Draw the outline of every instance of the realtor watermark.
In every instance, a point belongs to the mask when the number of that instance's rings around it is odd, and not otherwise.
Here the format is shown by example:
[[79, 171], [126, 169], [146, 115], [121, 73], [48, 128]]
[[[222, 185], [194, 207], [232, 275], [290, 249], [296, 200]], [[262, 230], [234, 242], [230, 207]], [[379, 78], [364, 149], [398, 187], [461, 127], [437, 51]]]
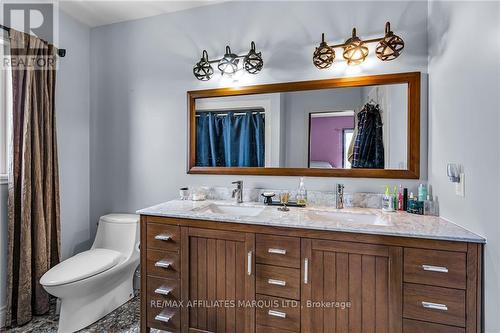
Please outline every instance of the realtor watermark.
[[187, 301], [171, 299], [169, 300], [151, 300], [149, 304], [150, 308], [181, 308], [185, 307], [192, 308], [268, 308], [299, 308], [303, 307], [312, 308], [322, 308], [339, 309], [344, 310], [352, 307], [352, 303], [349, 301], [338, 301], [334, 300], [328, 301], [316, 301], [308, 300], [302, 303], [295, 300], [278, 300], [274, 299], [268, 300], [227, 300], [223, 299], [219, 300], [189, 300]]
[[[54, 1], [46, 2], [32, 2], [8, 0], [3, 0], [0, 6], [1, 16], [3, 20], [3, 25], [10, 29], [9, 36], [4, 32], [2, 55], [0, 70], [9, 68], [13, 70], [30, 68], [37, 69], [55, 68], [57, 57], [56, 52], [49, 52], [49, 43], [57, 45], [58, 39], [58, 16], [57, 5]], [[13, 38], [13, 29], [28, 34], [20, 38]]]

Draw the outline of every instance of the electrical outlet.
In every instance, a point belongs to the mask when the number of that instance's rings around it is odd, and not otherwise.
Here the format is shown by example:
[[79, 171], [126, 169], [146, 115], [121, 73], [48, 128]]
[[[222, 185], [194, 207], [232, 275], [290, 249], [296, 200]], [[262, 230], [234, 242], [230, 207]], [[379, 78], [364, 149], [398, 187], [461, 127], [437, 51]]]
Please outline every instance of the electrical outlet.
[[460, 182], [456, 183], [455, 185], [455, 189], [456, 195], [461, 197], [465, 197], [465, 175], [464, 173], [460, 173]]

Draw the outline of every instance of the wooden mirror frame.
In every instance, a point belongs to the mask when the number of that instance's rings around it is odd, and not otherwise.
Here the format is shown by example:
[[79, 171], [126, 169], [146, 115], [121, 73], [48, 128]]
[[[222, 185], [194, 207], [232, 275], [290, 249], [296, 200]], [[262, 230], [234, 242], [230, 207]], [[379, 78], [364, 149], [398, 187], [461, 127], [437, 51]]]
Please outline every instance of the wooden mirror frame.
[[[196, 174], [241, 175], [299, 176], [320, 177], [382, 178], [405, 179], [418, 179], [420, 175], [420, 101], [421, 97], [420, 86], [420, 72], [402, 73], [317, 80], [257, 85], [231, 88], [221, 88], [191, 91], [187, 91], [189, 123], [188, 158], [188, 174]], [[196, 166], [196, 120], [195, 116], [196, 99], [203, 98], [287, 92], [366, 86], [395, 84], [408, 83], [407, 165], [409, 169], [326, 169], [271, 167], [202, 167]]]

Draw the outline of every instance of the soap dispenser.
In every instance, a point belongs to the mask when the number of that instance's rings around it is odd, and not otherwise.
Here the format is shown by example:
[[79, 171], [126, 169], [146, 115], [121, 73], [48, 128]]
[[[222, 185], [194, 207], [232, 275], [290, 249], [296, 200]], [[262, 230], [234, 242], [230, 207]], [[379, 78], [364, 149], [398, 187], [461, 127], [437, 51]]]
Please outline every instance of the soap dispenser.
[[299, 186], [297, 190], [296, 199], [296, 203], [299, 205], [304, 205], [304, 207], [307, 203], [307, 191], [304, 184], [304, 177], [300, 177], [300, 181]]

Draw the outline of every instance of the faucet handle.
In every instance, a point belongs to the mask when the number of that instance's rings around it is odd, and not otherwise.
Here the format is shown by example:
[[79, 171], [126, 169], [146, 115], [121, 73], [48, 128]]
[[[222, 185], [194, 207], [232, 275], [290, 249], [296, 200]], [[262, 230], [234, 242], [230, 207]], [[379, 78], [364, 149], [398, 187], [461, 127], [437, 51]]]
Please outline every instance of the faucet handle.
[[344, 185], [342, 184], [337, 184], [337, 193], [342, 193], [344, 189]]
[[235, 184], [240, 185], [244, 182], [241, 180], [237, 180], [239, 181], [233, 181], [232, 184]]

